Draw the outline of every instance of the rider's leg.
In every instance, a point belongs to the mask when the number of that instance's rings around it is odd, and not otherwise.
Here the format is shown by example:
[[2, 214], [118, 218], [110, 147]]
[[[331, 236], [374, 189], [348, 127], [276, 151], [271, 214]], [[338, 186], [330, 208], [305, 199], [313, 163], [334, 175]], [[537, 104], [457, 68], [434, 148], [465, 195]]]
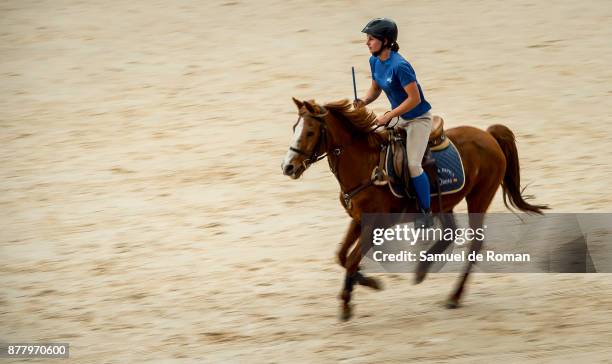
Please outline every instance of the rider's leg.
[[406, 145], [408, 157], [408, 162], [409, 170], [416, 193], [419, 205], [424, 211], [429, 211], [430, 205], [430, 186], [428, 178], [422, 168], [422, 161], [427, 145], [432, 126], [432, 114], [428, 112], [419, 117], [408, 121], [405, 127], [407, 136]]

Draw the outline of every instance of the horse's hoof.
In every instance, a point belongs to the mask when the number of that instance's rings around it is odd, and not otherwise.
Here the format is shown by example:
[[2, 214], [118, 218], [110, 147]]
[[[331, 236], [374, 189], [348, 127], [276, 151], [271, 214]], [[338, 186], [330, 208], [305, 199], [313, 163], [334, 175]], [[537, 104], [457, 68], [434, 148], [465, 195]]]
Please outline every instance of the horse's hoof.
[[358, 282], [359, 284], [370, 288], [376, 290], [380, 290], [384, 289], [382, 284], [378, 279], [370, 277], [365, 277], [364, 275]]
[[351, 319], [352, 317], [352, 307], [349, 305], [343, 305], [342, 310], [340, 317], [341, 321], [343, 321], [345, 322]]
[[426, 277], [427, 274], [429, 269], [429, 264], [424, 262], [420, 262], [422, 263], [419, 263], [415, 271], [415, 275], [414, 282], [415, 285], [422, 283]]
[[417, 285], [423, 282], [427, 274], [426, 272], [422, 271], [419, 271], [415, 272], [414, 284]]
[[449, 298], [445, 303], [445, 307], [448, 309], [455, 309], [460, 307], [458, 300], [453, 298]]

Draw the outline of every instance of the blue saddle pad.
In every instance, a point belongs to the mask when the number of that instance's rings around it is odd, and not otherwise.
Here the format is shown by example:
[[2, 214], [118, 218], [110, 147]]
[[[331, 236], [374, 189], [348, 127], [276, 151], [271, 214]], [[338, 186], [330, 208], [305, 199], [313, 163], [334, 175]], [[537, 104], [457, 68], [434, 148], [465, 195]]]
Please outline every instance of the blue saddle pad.
[[[436, 165], [441, 193], [443, 195], [457, 192], [462, 189], [465, 183], [465, 176], [461, 157], [457, 149], [451, 141], [448, 146], [441, 150], [432, 152], [432, 156], [436, 161]], [[398, 197], [406, 197], [406, 192], [402, 184], [397, 184], [388, 183], [392, 193]], [[389, 175], [397, 176], [393, 167], [392, 157], [388, 154], [386, 160], [386, 170]], [[432, 182], [432, 176], [429, 177], [431, 188], [431, 196], [437, 196], [438, 192], [436, 186]], [[401, 180], [401, 178], [396, 178], [396, 180]]]
[[[456, 192], [463, 188], [465, 181], [465, 176], [461, 157], [457, 149], [451, 141], [448, 147], [442, 150], [431, 152], [436, 161], [438, 180], [442, 194], [448, 194]], [[431, 187], [432, 195], [437, 195], [437, 192], [434, 186]]]

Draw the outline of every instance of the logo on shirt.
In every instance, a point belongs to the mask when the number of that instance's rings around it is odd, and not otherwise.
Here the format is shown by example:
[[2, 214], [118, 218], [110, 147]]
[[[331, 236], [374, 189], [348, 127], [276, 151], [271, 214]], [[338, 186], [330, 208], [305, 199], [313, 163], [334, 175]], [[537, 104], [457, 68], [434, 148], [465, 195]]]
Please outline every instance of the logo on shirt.
[[392, 81], [392, 78], [390, 77], [386, 79], [386, 81], [389, 85]]

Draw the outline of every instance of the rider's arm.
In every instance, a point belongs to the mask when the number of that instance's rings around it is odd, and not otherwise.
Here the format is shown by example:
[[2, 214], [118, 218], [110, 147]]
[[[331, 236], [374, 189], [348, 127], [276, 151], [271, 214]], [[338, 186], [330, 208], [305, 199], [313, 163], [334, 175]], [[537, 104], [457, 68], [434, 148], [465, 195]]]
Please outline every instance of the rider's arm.
[[363, 99], [364, 104], [367, 105], [374, 101], [378, 98], [382, 91], [375, 81], [373, 79], [370, 87], [366, 93], [365, 97]]
[[418, 88], [416, 81], [413, 81], [405, 86], [404, 88], [408, 96], [403, 102], [394, 109], [386, 115], [391, 119], [401, 115], [409, 111], [415, 107], [420, 104], [421, 100]]

